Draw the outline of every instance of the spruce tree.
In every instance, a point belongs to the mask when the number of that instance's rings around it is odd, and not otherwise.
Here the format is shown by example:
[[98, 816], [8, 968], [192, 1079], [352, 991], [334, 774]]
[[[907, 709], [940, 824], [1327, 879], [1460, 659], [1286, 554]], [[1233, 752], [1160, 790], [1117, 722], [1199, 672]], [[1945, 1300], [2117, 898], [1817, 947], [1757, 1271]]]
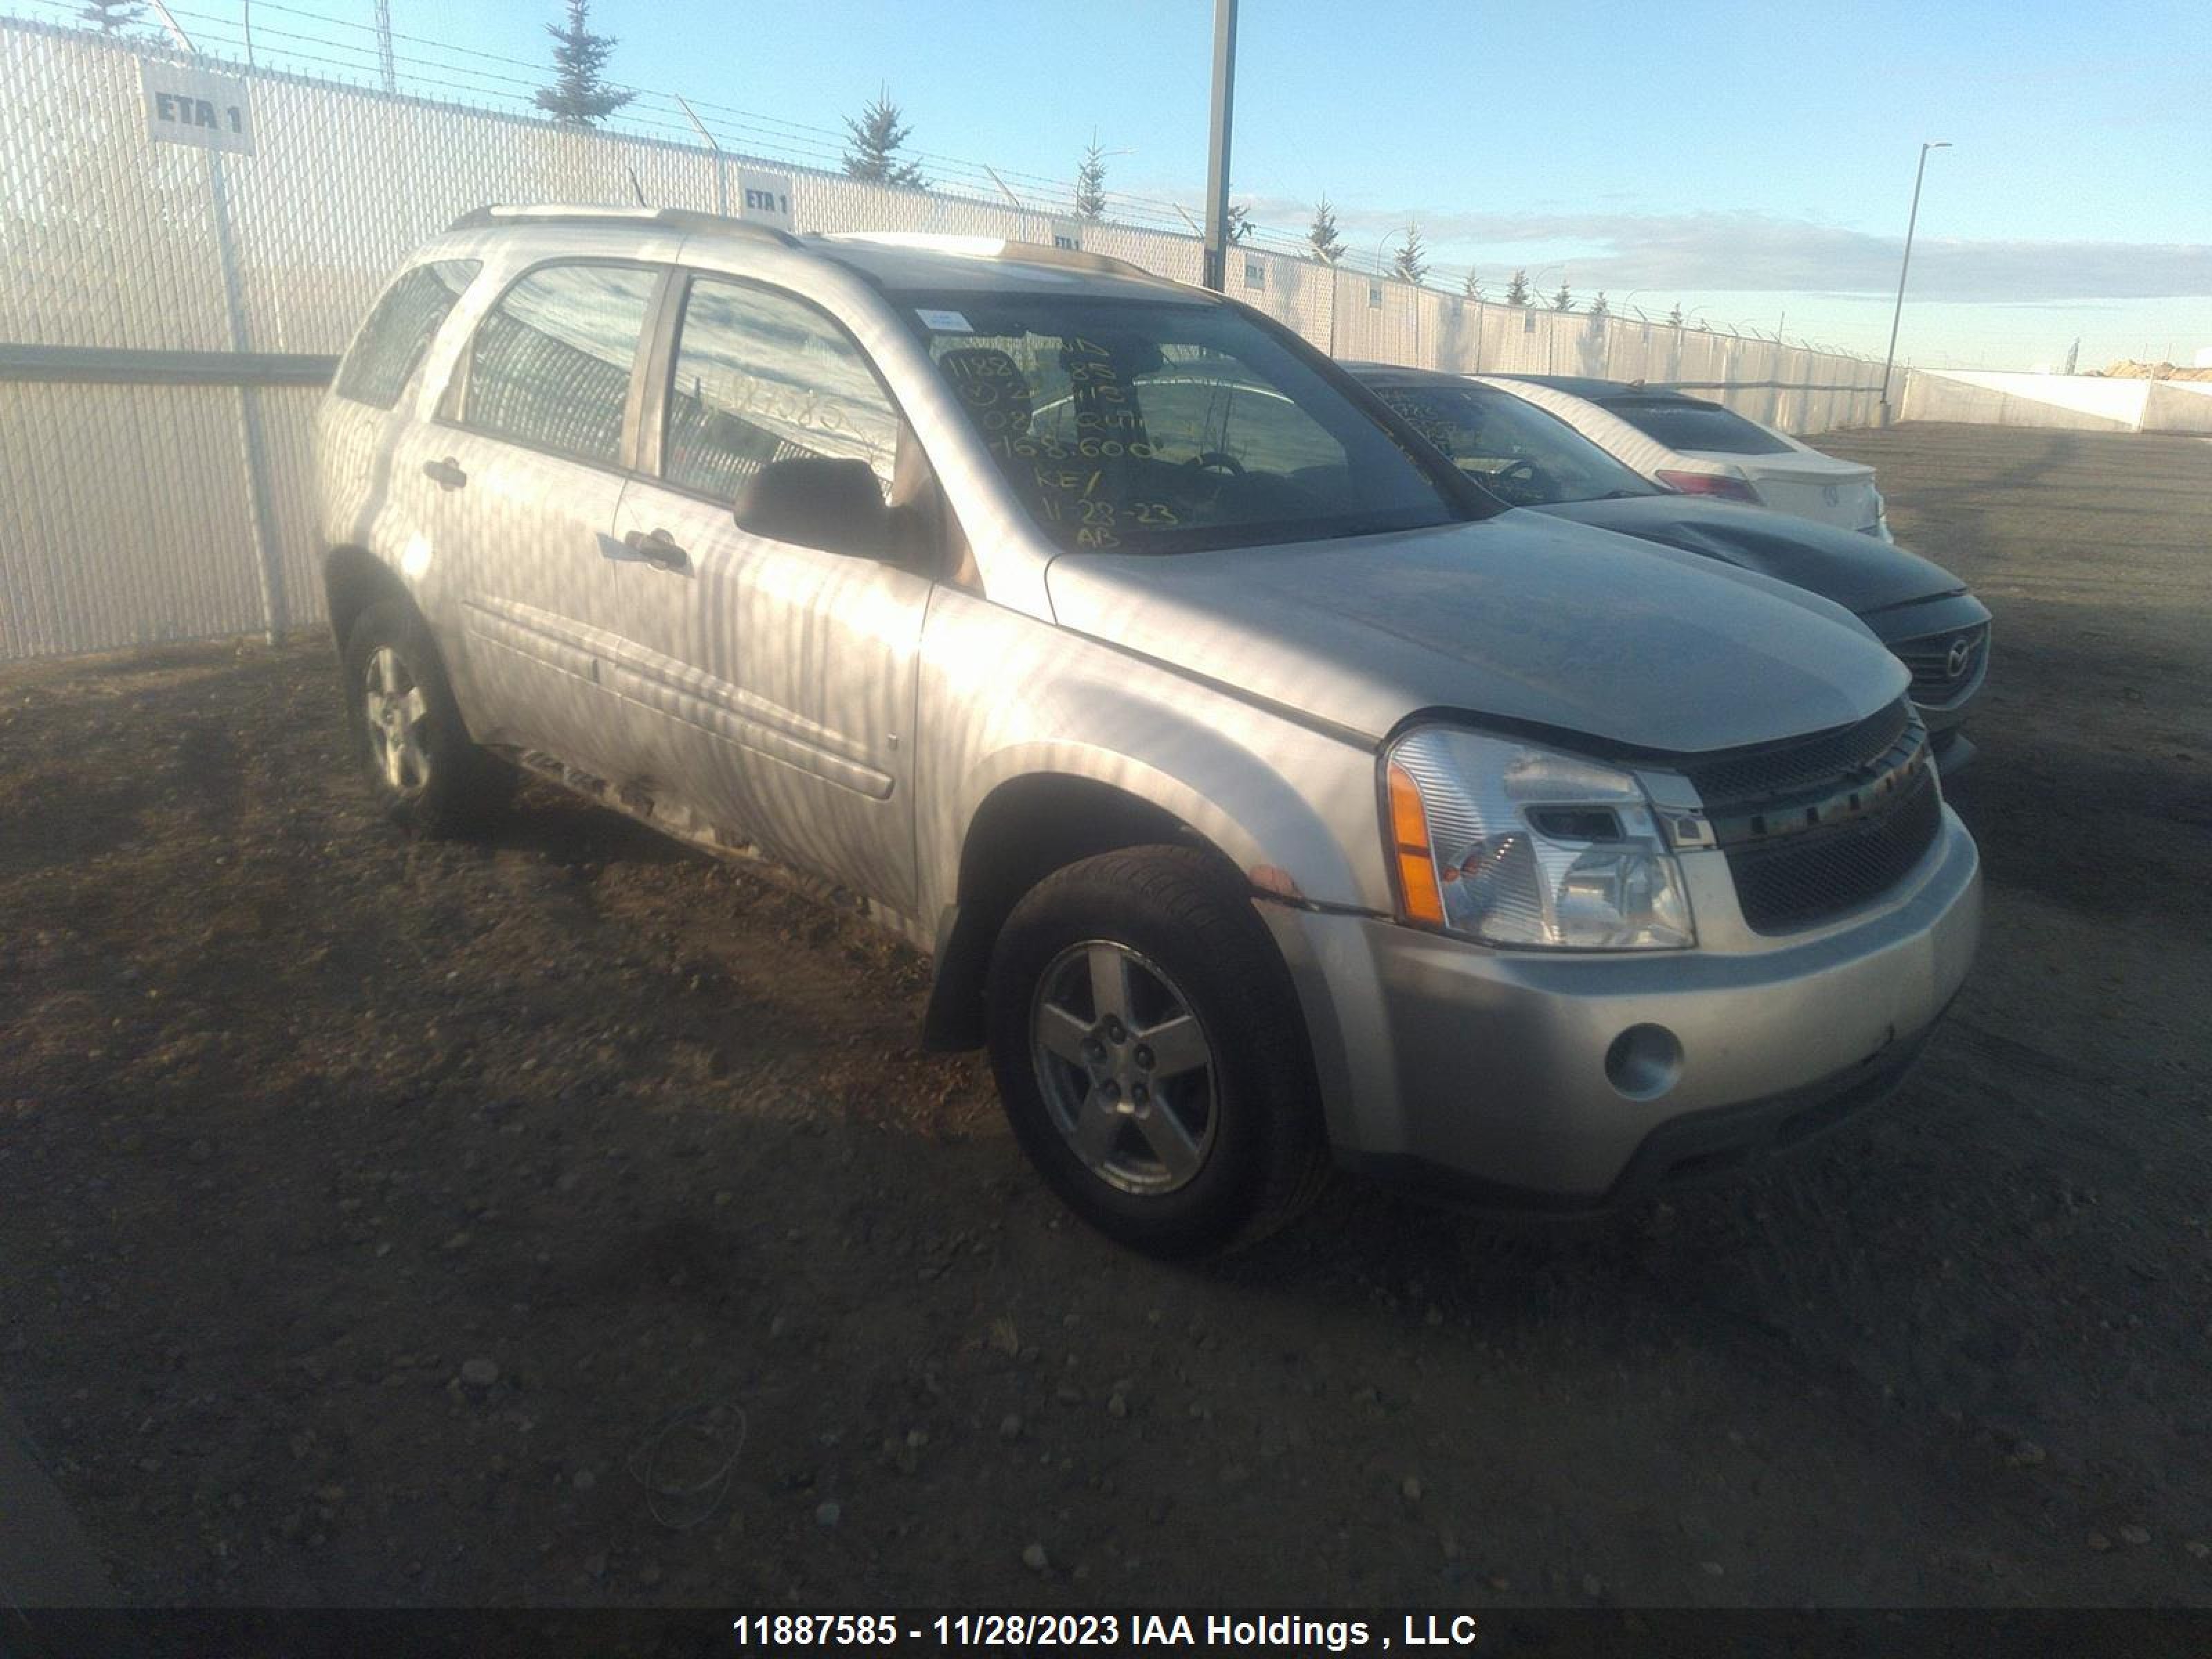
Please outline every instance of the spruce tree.
[[1419, 285], [1428, 270], [1425, 249], [1416, 223], [1409, 222], [1404, 240], [1393, 256], [1393, 273], [1404, 281]]
[[1605, 292], [1601, 290], [1597, 294], [1589, 308], [1589, 315], [1595, 319], [1602, 319], [1609, 314], [1609, 306]]
[[85, 26], [96, 28], [104, 36], [113, 38], [129, 27], [143, 21], [145, 9], [141, 0], [86, 0], [77, 16]]
[[1560, 287], [1552, 298], [1551, 306], [1555, 311], [1562, 313], [1571, 312], [1573, 308], [1572, 298], [1567, 283], [1563, 279]]
[[1338, 262], [1344, 252], [1344, 245], [1340, 236], [1332, 205], [1325, 196], [1317, 203], [1307, 237], [1316, 256], [1322, 264], [1333, 264]]
[[917, 164], [899, 159], [896, 153], [908, 136], [909, 129], [902, 122], [900, 107], [890, 100], [885, 86], [857, 118], [847, 117], [846, 123], [850, 145], [842, 159], [846, 176], [861, 181], [916, 188], [926, 188], [926, 180]]
[[1475, 269], [1471, 266], [1465, 274], [1462, 288], [1462, 295], [1467, 299], [1480, 301], [1485, 297]]
[[1526, 308], [1532, 304], [1532, 295], [1528, 286], [1525, 270], [1516, 269], [1512, 274], [1505, 296], [1505, 304]]
[[1078, 216], [1089, 221], [1099, 221], [1104, 217], [1106, 205], [1104, 156], [1095, 135], [1078, 170], [1073, 197], [1073, 209]]
[[535, 103], [562, 126], [588, 130], [631, 101], [635, 94], [611, 86], [603, 76], [616, 39], [592, 33], [588, 27], [588, 0], [568, 0], [566, 25], [546, 24], [545, 29], [556, 42], [554, 51], [555, 85], [535, 91]]

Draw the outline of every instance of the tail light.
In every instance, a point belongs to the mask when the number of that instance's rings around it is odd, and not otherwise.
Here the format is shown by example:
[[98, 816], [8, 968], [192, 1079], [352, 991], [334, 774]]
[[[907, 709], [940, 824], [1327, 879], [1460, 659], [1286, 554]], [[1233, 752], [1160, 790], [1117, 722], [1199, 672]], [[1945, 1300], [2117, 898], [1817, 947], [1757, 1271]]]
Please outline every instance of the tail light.
[[1681, 493], [1758, 505], [1760, 499], [1755, 490], [1747, 482], [1736, 477], [1699, 472], [1661, 470], [1656, 475], [1658, 481]]

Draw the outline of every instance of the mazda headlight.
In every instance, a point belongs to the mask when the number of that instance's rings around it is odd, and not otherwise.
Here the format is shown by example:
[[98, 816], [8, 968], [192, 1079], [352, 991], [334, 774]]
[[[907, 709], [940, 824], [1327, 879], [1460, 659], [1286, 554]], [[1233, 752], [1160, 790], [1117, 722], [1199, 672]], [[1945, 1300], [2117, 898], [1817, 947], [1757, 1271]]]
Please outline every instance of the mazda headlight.
[[1497, 945], [1612, 951], [1686, 948], [1695, 945], [1694, 926], [1679, 865], [1665, 844], [1653, 806], [1632, 772], [1521, 741], [1441, 726], [1415, 729], [1392, 746], [1386, 758], [1389, 831], [1404, 921]]

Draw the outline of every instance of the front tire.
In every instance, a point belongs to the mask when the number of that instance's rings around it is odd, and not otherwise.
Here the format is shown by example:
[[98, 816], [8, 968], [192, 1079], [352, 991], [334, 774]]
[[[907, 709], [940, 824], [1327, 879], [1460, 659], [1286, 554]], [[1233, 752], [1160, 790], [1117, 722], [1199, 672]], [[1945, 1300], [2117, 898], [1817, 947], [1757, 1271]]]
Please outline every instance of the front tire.
[[351, 743], [385, 816], [410, 832], [436, 839], [478, 833], [498, 817], [514, 787], [514, 768], [472, 743], [459, 712], [434, 641], [416, 610], [402, 600], [374, 603], [362, 613], [349, 635], [341, 659]]
[[1217, 860], [1190, 848], [1152, 845], [1102, 854], [1060, 870], [1030, 892], [1015, 908], [996, 941], [987, 992], [991, 1050], [1000, 1091], [1015, 1135], [1047, 1182], [1076, 1213], [1117, 1241], [1155, 1255], [1188, 1255], [1251, 1242], [1285, 1224], [1310, 1203], [1327, 1171], [1325, 1144], [1304, 1031], [1285, 968], [1240, 883]]

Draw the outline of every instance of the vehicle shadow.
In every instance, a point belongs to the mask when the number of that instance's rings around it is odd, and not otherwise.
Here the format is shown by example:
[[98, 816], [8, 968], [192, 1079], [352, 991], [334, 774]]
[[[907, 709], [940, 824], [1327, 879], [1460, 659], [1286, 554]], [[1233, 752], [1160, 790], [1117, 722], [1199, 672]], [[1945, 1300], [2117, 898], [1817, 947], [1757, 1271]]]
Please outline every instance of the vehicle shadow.
[[485, 836], [483, 844], [495, 850], [531, 854], [572, 869], [580, 866], [660, 866], [708, 860], [710, 856], [618, 811], [595, 804], [549, 783], [526, 776], [518, 790], [512, 810]]
[[1960, 1061], [1912, 1078], [1898, 1097], [1796, 1159], [1759, 1166], [1734, 1179], [1684, 1186], [1620, 1211], [1560, 1217], [1445, 1207], [1370, 1183], [1340, 1182], [1306, 1223], [1242, 1254], [1191, 1270], [1222, 1289], [1314, 1300], [1342, 1316], [1360, 1316], [1444, 1335], [1471, 1332], [1504, 1350], [1544, 1352], [1586, 1341], [1703, 1352], [1825, 1387], [1849, 1382], [1870, 1401], [1908, 1393], [1962, 1412], [2017, 1421], [2039, 1415], [2044, 1378], [2014, 1365], [2039, 1344], [2027, 1287], [2009, 1283], [1985, 1241], [2021, 1231], [2017, 1198], [1971, 1164], [1972, 1108], [1948, 1086]]

